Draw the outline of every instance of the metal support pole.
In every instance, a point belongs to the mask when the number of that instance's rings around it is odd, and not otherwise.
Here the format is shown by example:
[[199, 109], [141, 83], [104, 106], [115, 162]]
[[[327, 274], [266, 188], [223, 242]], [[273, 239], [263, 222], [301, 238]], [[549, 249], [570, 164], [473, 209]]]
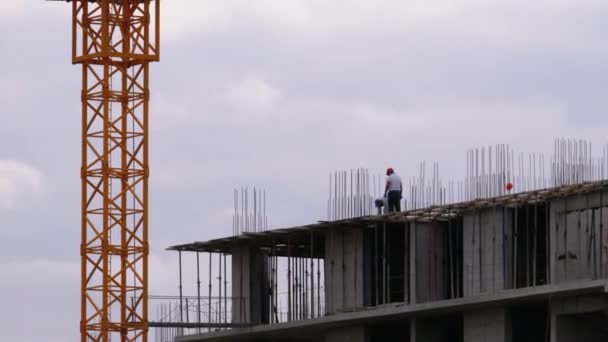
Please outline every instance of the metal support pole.
[[[583, 239], [586, 238], [586, 234], [583, 233], [581, 219], [582, 213], [581, 211], [577, 211], [577, 232], [578, 248], [577, 255], [581, 260], [585, 260], [586, 255], [585, 257], [583, 254]], [[579, 279], [582, 277], [581, 273], [583, 272], [582, 268], [578, 268], [578, 273], [577, 275]], [[589, 264], [587, 261], [586, 269], [585, 275], [586, 277], [589, 273]], [[579, 194], [578, 198], [580, 200], [582, 196]], [[588, 221], [585, 223], [588, 224]], [[584, 237], [582, 236], [585, 235]]]
[[[209, 265], [208, 286], [208, 313], [207, 311], [208, 318], [208, 322], [211, 326], [212, 320], [212, 253], [210, 252], [208, 253], [209, 259]], [[210, 333], [211, 329], [211, 328], [207, 329]]]
[[374, 269], [375, 297], [375, 305], [378, 306], [379, 304], [379, 269], [378, 271], [379, 266], [379, 262], [378, 241], [378, 234], [379, 224], [376, 224], [374, 230]]
[[[321, 304], [321, 280], [320, 282], [321, 276], [320, 259], [321, 258], [317, 259], [317, 308], [318, 316], [321, 317], [323, 312], [322, 313]], [[324, 268], [326, 266], [324, 261]]]
[[533, 238], [533, 249], [532, 256], [533, 254], [532, 273], [532, 285], [535, 286], [537, 285], [537, 277], [536, 273], [537, 267], [537, 248], [538, 220], [538, 205], [535, 204], [534, 209], [534, 215]]
[[183, 323], [183, 296], [182, 275], [182, 253], [181, 249], [178, 253], [179, 263], [179, 290], [180, 310], [180, 323]]
[[[200, 326], [201, 320], [201, 290], [200, 269], [200, 254], [197, 250], [196, 255], [197, 279], [197, 321]], [[201, 329], [199, 325], [198, 331], [199, 335], [201, 333]]]
[[275, 270], [274, 265], [274, 261], [276, 260], [274, 242], [273, 238], [272, 246], [270, 250], [271, 257], [269, 257], [270, 261], [268, 264], [270, 277], [268, 285], [268, 289], [270, 296], [270, 324], [276, 323], [277, 317], [275, 308], [276, 308], [274, 302], [276, 297], [276, 293], [274, 290], [274, 280], [275, 276], [274, 271]]
[[299, 313], [299, 299], [298, 284], [299, 278], [298, 280], [298, 275], [299, 269], [298, 271], [297, 243], [296, 243], [292, 259], [292, 297], [293, 313], [292, 315], [294, 320], [300, 320]]
[[[189, 300], [186, 296], [185, 301], [185, 308], [186, 322], [187, 324], [190, 323], [189, 318]], [[182, 330], [182, 334], [183, 336], [183, 332]]]
[[[307, 282], [306, 277], [306, 271], [305, 267], [306, 265], [304, 257], [300, 257], [300, 281], [301, 303], [301, 318], [304, 319], [306, 318], [306, 286]], [[303, 248], [302, 255], [304, 255], [305, 250]]]
[[357, 307], [358, 305], [357, 301], [358, 297], [358, 285], [357, 287], [358, 281], [358, 254], [359, 246], [358, 244], [360, 240], [358, 238], [350, 240], [354, 242], [353, 250], [354, 260], [352, 264], [353, 270], [353, 277], [354, 292], [353, 296], [354, 300], [353, 307]]
[[288, 263], [287, 279], [288, 287], [287, 285], [288, 299], [288, 321], [292, 321], [292, 297], [291, 293], [292, 289], [292, 285], [291, 278], [292, 278], [291, 271], [291, 247], [289, 238], [288, 237], [287, 246], [287, 252], [288, 256], [287, 265]]
[[[597, 243], [596, 238], [595, 212], [595, 210], [589, 206], [589, 196], [587, 193], [586, 197], [587, 227], [587, 231], [590, 231], [590, 236], [588, 242], [588, 265], [594, 264], [592, 266], [593, 279], [595, 280], [598, 279], [597, 255], [597, 251], [596, 247]], [[593, 260], [593, 263], [590, 261]]]
[[293, 273], [294, 277], [293, 282], [293, 293], [294, 315], [294, 320], [300, 320], [299, 302], [300, 298], [298, 284], [299, 286], [299, 269], [298, 265], [297, 246], [297, 242], [296, 242], [293, 260]]
[[496, 219], [497, 215], [498, 207], [495, 207], [493, 211], [492, 224], [492, 291], [496, 291], [497, 290], [496, 283], [496, 271], [497, 273], [496, 264], [496, 252], [497, 246], [496, 242], [497, 242], [496, 234], [497, 228]]
[[218, 275], [219, 273], [218, 282], [218, 295], [217, 316], [216, 321], [217, 319], [217, 323], [221, 323], [222, 315], [222, 308], [221, 304], [222, 300], [222, 254], [218, 252]]
[[515, 219], [513, 237], [513, 245], [514, 243], [513, 252], [513, 289], [517, 288], [517, 268], [518, 256], [517, 258], [518, 252], [517, 250], [518, 246], [518, 240], [519, 236], [518, 231], [518, 208], [516, 205], [515, 210]]
[[478, 220], [478, 229], [479, 237], [478, 241], [479, 267], [479, 276], [480, 274], [479, 281], [480, 281], [479, 286], [480, 291], [482, 294], [485, 290], [484, 273], [484, 269], [483, 248], [484, 242], [483, 238], [482, 219], [482, 213], [483, 212], [479, 211], [477, 216]]
[[314, 235], [313, 237], [314, 232], [312, 231], [311, 230], [310, 241], [310, 275], [310, 289], [311, 293], [310, 298], [311, 318], [315, 318], [314, 295]]
[[502, 287], [506, 290], [508, 281], [507, 274], [508, 276], [507, 269], [507, 249], [508, 239], [506, 231], [506, 217], [507, 209], [503, 205], [502, 210], [502, 222], [501, 226], [502, 242], [502, 267], [503, 279], [503, 283]]
[[526, 210], [525, 214], [526, 219], [525, 222], [525, 232], [526, 252], [526, 287], [530, 286], [530, 243], [529, 224], [529, 205], [526, 205]]
[[224, 252], [223, 258], [224, 256], [224, 322], [228, 324], [228, 313], [227, 308], [228, 304], [227, 287], [227, 257], [225, 253]]
[[382, 254], [383, 272], [382, 282], [383, 286], [383, 304], [387, 304], [387, 274], [386, 269], [387, 271], [386, 254], [386, 222], [383, 222], [383, 233], [382, 231], [383, 239], [383, 250]]
[[[304, 304], [305, 312], [305, 317], [306, 319], [310, 318], [310, 308], [309, 303], [310, 305], [309, 298], [310, 300], [309, 289], [310, 284], [309, 280], [310, 274], [310, 269], [308, 261], [305, 257], [303, 259], [305, 273], [304, 282], [304, 296], [305, 302], [304, 300], [305, 306]], [[306, 251], [304, 248], [303, 253], [303, 255], [305, 255]]]
[[299, 279], [300, 305], [300, 318], [303, 319], [305, 318], [305, 299], [304, 290], [305, 292], [304, 284], [306, 283], [305, 279], [305, 275], [303, 257], [299, 257], [299, 271], [300, 269], [299, 275], [300, 279]]
[[272, 246], [270, 252], [270, 258], [269, 275], [270, 279], [269, 283], [270, 305], [270, 324], [275, 323], [277, 319], [276, 315], [275, 304], [275, 300], [276, 294], [274, 290], [274, 285], [275, 269], [274, 262], [276, 258], [276, 252], [275, 241], [276, 240], [272, 239]]
[[563, 234], [564, 246], [564, 263], [563, 261], [564, 269], [564, 279], [568, 279], [567, 272], [567, 259], [568, 257], [567, 240], [568, 231], [567, 226], [567, 205], [568, 201], [566, 197], [564, 200], [564, 209], [563, 213], [564, 219], [564, 230]]
[[410, 250], [409, 235], [409, 231], [408, 222], [404, 220], [404, 275], [403, 279], [404, 283], [403, 285], [404, 301], [405, 303], [410, 304], [410, 277], [409, 266]]
[[239, 253], [239, 266], [240, 270], [239, 275], [239, 311], [240, 309], [239, 316], [239, 322], [237, 323], [249, 323], [246, 319], [245, 315], [245, 311], [246, 301], [243, 290], [243, 276], [244, 270], [243, 259], [243, 253], [242, 249]]
[[279, 306], [278, 278], [278, 262], [279, 258], [276, 255], [276, 248], [275, 246], [274, 270], [274, 274], [273, 293], [275, 294], [274, 299], [274, 301], [275, 319], [277, 323], [280, 323], [281, 319], [280, 313], [278, 310]]
[[302, 285], [303, 281], [302, 258], [297, 256], [296, 260], [297, 276], [296, 286], [297, 296], [297, 301], [298, 319], [303, 319], [303, 289]]
[[[296, 319], [301, 321], [302, 317], [301, 296], [301, 261], [298, 255], [298, 245], [296, 245], [295, 256], [294, 260], [295, 276], [295, 286], [296, 302], [295, 300], [296, 306], [295, 310], [296, 312]], [[344, 210], [346, 210], [346, 200], [344, 200]]]
[[[604, 238], [604, 234], [603, 227], [604, 229], [603, 212], [603, 196], [604, 192], [603, 189], [600, 193], [599, 219], [600, 225], [599, 224], [600, 232], [600, 254], [599, 258], [600, 262], [600, 278], [604, 278], [604, 268], [602, 264], [604, 260], [604, 250], [608, 245], [604, 245], [605, 243]], [[608, 262], [607, 265], [608, 267]]]
[[550, 211], [551, 205], [548, 200], [545, 204], [545, 214], [546, 218], [545, 227], [545, 266], [546, 270], [545, 279], [545, 285], [550, 283], [551, 275], [552, 269], [551, 271], [550, 243], [550, 229], [551, 231], [550, 222]]
[[342, 309], [345, 309], [347, 305], [346, 304], [346, 264], [344, 260], [345, 252], [344, 254], [345, 248], [345, 235], [344, 231], [341, 231], [341, 251], [342, 255], [340, 268], [341, 270], [341, 275], [342, 291], [341, 295], [342, 299]]
[[452, 232], [452, 220], [449, 209], [448, 212], [448, 248], [449, 260], [449, 264], [450, 294], [450, 299], [454, 299], [454, 285], [455, 281], [454, 276], [454, 268], [453, 257], [454, 251], [453, 253]]
[[[160, 328], [154, 330], [154, 341], [158, 341], [162, 342], [159, 335], [162, 328]], [[160, 309], [159, 306], [156, 306], [156, 319], [160, 322], [162, 322], [163, 317], [162, 316], [160, 313]]]

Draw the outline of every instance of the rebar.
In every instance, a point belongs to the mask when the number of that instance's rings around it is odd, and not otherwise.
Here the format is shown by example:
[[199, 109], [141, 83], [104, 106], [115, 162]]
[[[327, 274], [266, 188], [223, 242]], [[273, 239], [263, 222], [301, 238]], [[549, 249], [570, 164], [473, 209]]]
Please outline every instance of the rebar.
[[[403, 199], [405, 211], [440, 205], [506, 195], [507, 194], [543, 189], [549, 186], [569, 185], [601, 180], [608, 176], [608, 145], [603, 146], [600, 157], [594, 157], [591, 142], [581, 140], [560, 138], [555, 140], [553, 153], [547, 158], [537, 151], [526, 154], [506, 144], [499, 144], [466, 150], [465, 179], [444, 181], [441, 176], [439, 163], [432, 162], [431, 176], [427, 178], [427, 161], [421, 161], [418, 174], [408, 178], [404, 187], [409, 196]], [[330, 192], [328, 202], [328, 220], [340, 220], [355, 217], [370, 215], [374, 198], [370, 194], [381, 197], [383, 188], [380, 174], [372, 176], [372, 185], [367, 181], [370, 174], [368, 169], [360, 168], [346, 171], [336, 171], [330, 174]], [[334, 187], [332, 196], [332, 182]]]
[[239, 189], [234, 189], [233, 194], [234, 199], [233, 228], [233, 235], [239, 235], [246, 232], [260, 232], [268, 230], [267, 201], [266, 190], [255, 187], [253, 187], [252, 199], [253, 207], [250, 212], [249, 203], [249, 187], [242, 187]]

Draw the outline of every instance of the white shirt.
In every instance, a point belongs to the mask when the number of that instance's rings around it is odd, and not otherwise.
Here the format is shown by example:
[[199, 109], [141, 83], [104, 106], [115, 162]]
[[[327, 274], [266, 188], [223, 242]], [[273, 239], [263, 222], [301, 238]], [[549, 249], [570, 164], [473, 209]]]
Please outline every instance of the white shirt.
[[402, 182], [401, 177], [394, 173], [390, 174], [386, 179], [389, 184], [388, 190], [391, 191], [401, 191]]

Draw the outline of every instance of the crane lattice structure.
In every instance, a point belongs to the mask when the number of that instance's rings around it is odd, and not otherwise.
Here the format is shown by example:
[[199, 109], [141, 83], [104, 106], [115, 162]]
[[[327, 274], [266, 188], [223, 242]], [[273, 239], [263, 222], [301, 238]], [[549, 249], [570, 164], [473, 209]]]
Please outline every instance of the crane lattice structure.
[[159, 60], [159, 0], [68, 0], [72, 6], [72, 63], [82, 65], [82, 165], [81, 169], [82, 187], [81, 298], [81, 341], [148, 341], [148, 184], [149, 170], [148, 155], [149, 91], [149, 63]]

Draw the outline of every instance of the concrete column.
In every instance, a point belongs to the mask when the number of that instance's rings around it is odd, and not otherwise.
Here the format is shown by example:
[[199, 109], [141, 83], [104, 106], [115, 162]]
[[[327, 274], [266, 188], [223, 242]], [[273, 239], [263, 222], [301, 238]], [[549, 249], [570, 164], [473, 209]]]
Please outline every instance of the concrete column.
[[355, 229], [343, 230], [333, 229], [326, 234], [325, 275], [325, 295], [327, 311], [333, 313], [343, 311], [347, 311], [363, 307], [364, 303], [364, 276], [363, 229]]
[[418, 302], [417, 299], [417, 288], [416, 284], [417, 280], [417, 264], [416, 264], [418, 252], [417, 243], [417, 235], [418, 231], [416, 227], [418, 225], [415, 223], [411, 223], [409, 231], [409, 251], [408, 249], [409, 256], [408, 260], [409, 266], [409, 275], [407, 273], [406, 276], [409, 276], [409, 281], [410, 286], [409, 288], [410, 304], [414, 304]]
[[232, 275], [232, 285], [231, 283], [233, 297], [232, 306], [232, 318], [234, 323], [245, 323], [249, 322], [251, 309], [249, 284], [250, 282], [249, 249], [243, 246], [233, 248], [232, 253], [232, 263], [231, 267]]
[[364, 326], [360, 325], [358, 326], [354, 326], [334, 328], [327, 331], [325, 335], [325, 342], [366, 342], [366, 331]]
[[267, 255], [255, 247], [246, 245], [233, 247], [232, 254], [232, 294], [234, 298], [232, 305], [232, 313], [233, 321], [237, 323], [248, 323], [259, 324], [268, 322], [269, 296], [269, 292], [268, 287], [269, 281], [267, 269], [265, 266], [267, 261]]
[[493, 308], [489, 309], [485, 309], [464, 313], [464, 341], [469, 342], [511, 342], [511, 324], [509, 314], [507, 310], [503, 308]]

